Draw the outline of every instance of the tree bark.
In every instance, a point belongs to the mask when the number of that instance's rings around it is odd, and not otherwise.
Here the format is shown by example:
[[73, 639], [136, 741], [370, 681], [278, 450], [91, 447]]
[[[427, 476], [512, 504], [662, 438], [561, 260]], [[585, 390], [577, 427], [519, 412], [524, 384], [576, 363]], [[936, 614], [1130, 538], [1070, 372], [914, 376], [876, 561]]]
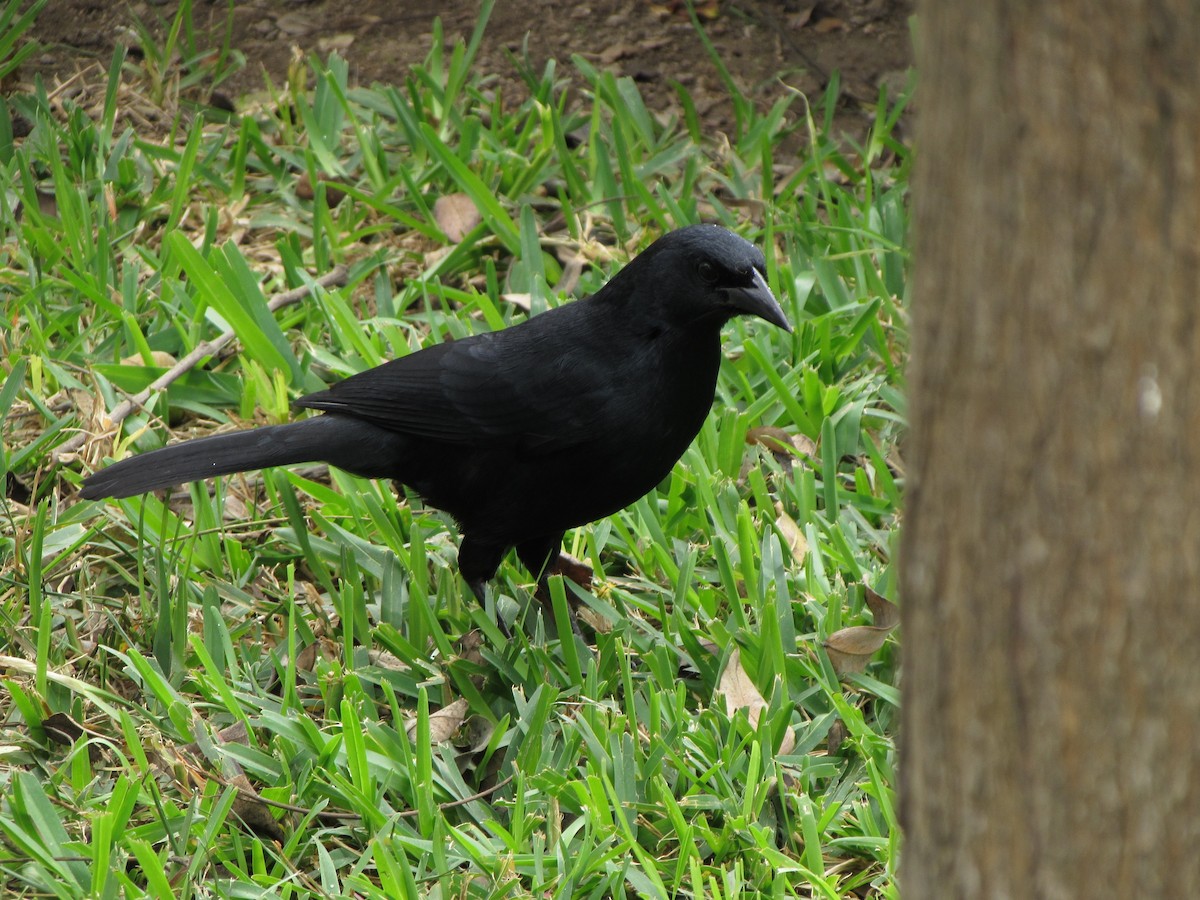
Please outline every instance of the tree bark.
[[924, 0], [918, 15], [918, 161], [913, 184], [915, 249], [908, 500], [902, 558], [904, 709], [900, 772], [905, 841], [900, 876], [906, 898], [1200, 897], [1200, 430], [1200, 16], [1192, 3], [1163, 0]]

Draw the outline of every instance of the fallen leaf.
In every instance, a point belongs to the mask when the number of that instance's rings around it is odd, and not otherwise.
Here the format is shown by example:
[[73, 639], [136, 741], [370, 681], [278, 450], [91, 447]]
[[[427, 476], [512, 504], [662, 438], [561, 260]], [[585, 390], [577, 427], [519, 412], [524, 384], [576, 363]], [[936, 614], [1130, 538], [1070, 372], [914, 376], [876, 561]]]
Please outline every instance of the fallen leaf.
[[[726, 710], [731, 717], [738, 711], [745, 708], [750, 725], [756, 730], [763, 711], [767, 708], [768, 704], [740, 664], [740, 650], [734, 649], [719, 680], [716, 694], [724, 699]], [[795, 745], [794, 733], [790, 730], [785, 733], [778, 754], [789, 754]]]
[[835, 755], [841, 747], [848, 736], [848, 730], [843, 721], [839, 718], [834, 721], [827, 735], [826, 744], [826, 752], [830, 755]]
[[760, 426], [747, 430], [745, 442], [751, 445], [756, 444], [765, 448], [779, 459], [781, 463], [789, 459], [794, 461], [797, 455], [808, 457], [815, 456], [817, 447], [816, 442], [805, 434], [794, 434], [776, 426]]
[[[161, 368], [170, 368], [174, 366], [177, 361], [173, 355], [164, 351], [152, 351], [150, 365]], [[127, 366], [144, 366], [146, 364], [141, 354], [134, 354], [124, 358], [120, 361], [120, 365]]]
[[873, 656], [884, 644], [888, 635], [899, 623], [899, 608], [866, 586], [866, 599], [876, 624], [853, 626], [840, 629], [829, 636], [824, 645], [835, 671], [839, 675], [862, 673]]
[[531, 294], [527, 293], [505, 293], [500, 295], [500, 299], [505, 301], [528, 313], [532, 308]]
[[[649, 7], [651, 13], [660, 18], [672, 16], [685, 20], [688, 16], [687, 3], [683, 0], [667, 0], [661, 3], [652, 3]], [[701, 0], [693, 5], [697, 16], [702, 19], [713, 20], [719, 16], [719, 0]]]
[[608, 634], [612, 632], [614, 627], [612, 622], [586, 605], [582, 605], [574, 611], [578, 621], [582, 622], [598, 634]]
[[272, 814], [270, 807], [265, 803], [244, 774], [239, 774], [228, 779], [228, 784], [238, 790], [232, 804], [232, 811], [252, 830], [259, 835], [281, 844], [286, 841], [287, 835]]
[[334, 51], [343, 51], [349, 48], [356, 38], [353, 34], [341, 33], [325, 37], [319, 38], [317, 42], [318, 48], [321, 54], [327, 54]]
[[473, 629], [463, 635], [458, 642], [458, 650], [460, 659], [480, 666], [484, 665], [483, 647], [484, 643], [482, 633], [477, 629]]
[[856, 461], [858, 467], [865, 475], [867, 482], [872, 493], [876, 492], [876, 470], [870, 458], [865, 456], [859, 456]]
[[875, 626], [892, 630], [899, 624], [900, 619], [898, 606], [880, 595], [868, 586], [864, 585], [865, 599], [872, 612]]
[[58, 218], [57, 203], [55, 195], [52, 193], [39, 190], [36, 194], [39, 210], [44, 217], [51, 218]]
[[234, 100], [228, 95], [223, 92], [213, 90], [208, 97], [208, 105], [213, 108], [232, 113], [236, 113], [236, 105]]
[[251, 520], [250, 513], [245, 502], [233, 492], [230, 492], [225, 495], [224, 502], [224, 507], [222, 511], [223, 520], [227, 522], [246, 522]]
[[283, 33], [294, 36], [300, 36], [310, 34], [320, 29], [312, 17], [299, 12], [288, 12], [276, 17], [276, 25]]
[[789, 17], [788, 22], [789, 27], [798, 30], [808, 24], [816, 7], [816, 2], [808, 4], [798, 12]]
[[238, 744], [246, 746], [250, 745], [248, 729], [244, 721], [238, 721], [218, 731], [215, 736], [219, 744]]
[[750, 724], [756, 727], [762, 710], [768, 705], [740, 664], [740, 650], [735, 649], [732, 653], [719, 681], [717, 694], [724, 699], [727, 713], [732, 716], [740, 709], [747, 709]]
[[789, 454], [791, 449], [791, 436], [785, 429], [775, 426], [759, 426], [748, 430], [744, 441], [749, 445], [758, 444], [773, 453], [779, 455]]
[[[452, 738], [464, 722], [468, 708], [467, 700], [460, 699], [437, 711], [429, 714], [431, 742], [436, 745], [447, 742]], [[417, 721], [415, 717], [411, 717], [405, 724], [406, 731], [410, 739], [415, 738], [417, 730]]]
[[215, 765], [220, 767], [219, 777], [226, 784], [237, 789], [231, 810], [249, 827], [257, 833], [272, 840], [283, 842], [287, 836], [272, 814], [271, 809], [263, 800], [244, 773], [235, 756], [219, 752], [218, 747], [231, 744], [250, 746], [250, 736], [244, 722], [237, 722], [217, 732], [210, 733], [195, 719], [194, 737], [198, 740], [185, 745], [179, 745], [172, 754], [162, 753], [161, 758], [164, 764], [170, 765], [177, 778], [185, 778], [201, 788], [211, 779], [210, 771]]
[[785, 512], [781, 503], [777, 502], [775, 507], [777, 514], [776, 525], [784, 539], [796, 563], [802, 564], [809, 550], [809, 544], [803, 531], [793, 518]]
[[479, 754], [486, 750], [490, 743], [495, 730], [495, 723], [481, 716], [473, 716], [466, 722], [465, 733], [465, 748], [472, 754]]
[[435, 223], [452, 243], [458, 243], [475, 227], [483, 220], [479, 211], [469, 196], [462, 192], [440, 196], [434, 203], [433, 212]]
[[[311, 200], [315, 198], [315, 189], [308, 174], [304, 173], [297, 179], [296, 190], [297, 197], [303, 200]], [[319, 176], [320, 182], [325, 185], [326, 204], [331, 208], [337, 206], [346, 195], [344, 191], [331, 184], [327, 183], [323, 176]]]
[[59, 712], [48, 716], [43, 720], [42, 725], [48, 739], [55, 743], [70, 746], [85, 734], [85, 730], [67, 714]]
[[638, 49], [634, 44], [627, 42], [617, 42], [607, 46], [606, 49], [598, 54], [597, 59], [603, 66], [608, 67], [622, 58], [636, 54]]
[[584, 265], [584, 259], [577, 254], [572, 254], [565, 259], [560, 253], [559, 259], [563, 266], [561, 277], [553, 287], [556, 294], [569, 294], [573, 293], [578, 284]]
[[371, 664], [390, 671], [404, 672], [411, 671], [411, 667], [403, 660], [399, 657], [387, 651], [373, 650], [368, 650], [368, 659]]

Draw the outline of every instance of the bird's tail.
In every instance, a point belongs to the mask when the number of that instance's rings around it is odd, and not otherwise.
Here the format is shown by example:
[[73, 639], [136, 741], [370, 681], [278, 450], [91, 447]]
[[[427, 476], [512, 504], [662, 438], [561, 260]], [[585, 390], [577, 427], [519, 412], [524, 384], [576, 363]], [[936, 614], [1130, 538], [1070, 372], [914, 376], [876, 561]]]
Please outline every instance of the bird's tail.
[[83, 499], [121, 498], [211, 477], [281, 465], [339, 459], [341, 445], [359, 440], [355, 433], [359, 423], [340, 417], [322, 415], [292, 423], [223, 434], [192, 440], [128, 458], [95, 472], [85, 480], [80, 495]]

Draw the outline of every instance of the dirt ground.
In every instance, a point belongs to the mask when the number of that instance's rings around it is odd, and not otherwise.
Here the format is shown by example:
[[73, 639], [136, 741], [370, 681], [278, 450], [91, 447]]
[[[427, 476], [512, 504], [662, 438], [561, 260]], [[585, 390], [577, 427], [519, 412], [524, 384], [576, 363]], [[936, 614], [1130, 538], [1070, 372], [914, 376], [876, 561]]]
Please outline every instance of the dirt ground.
[[[706, 31], [731, 74], [746, 93], [765, 108], [790, 87], [818, 100], [834, 71], [840, 72], [842, 88], [835, 129], [858, 139], [866, 131], [881, 83], [894, 95], [903, 86], [911, 57], [909, 26], [913, 0], [696, 0]], [[494, 87], [515, 103], [525, 96], [516, 61], [525, 55], [538, 73], [548, 58], [558, 59], [562, 75], [571, 75], [570, 56], [578, 53], [594, 65], [636, 78], [651, 110], [668, 110], [676, 104], [672, 81], [685, 86], [708, 126], [727, 132], [733, 113], [718, 72], [689, 21], [683, 0], [581, 0], [572, 4], [550, 0], [496, 0], [475, 71], [494, 78]], [[267, 0], [228, 3], [194, 0], [193, 15], [203, 46], [218, 46], [229, 23], [233, 47], [245, 54], [246, 66], [216, 89], [230, 101], [262, 88], [264, 71], [279, 85], [295, 50], [323, 55], [335, 49], [348, 60], [358, 83], [402, 82], [412, 64], [422, 62], [430, 49], [434, 17], [441, 17], [446, 43], [471, 34], [479, 9], [475, 0], [445, 0], [438, 2]], [[180, 4], [163, 0], [49, 0], [32, 33], [46, 48], [23, 66], [22, 81], [40, 73], [49, 87], [88, 65], [102, 79], [117, 40], [137, 48], [136, 21], [163, 35]]]

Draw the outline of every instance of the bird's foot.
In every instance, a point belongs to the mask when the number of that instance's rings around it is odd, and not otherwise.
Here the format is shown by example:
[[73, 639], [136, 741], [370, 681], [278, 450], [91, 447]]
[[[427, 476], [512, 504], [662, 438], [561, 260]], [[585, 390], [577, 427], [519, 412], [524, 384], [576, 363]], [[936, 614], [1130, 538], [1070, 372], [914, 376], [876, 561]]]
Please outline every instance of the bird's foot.
[[[590, 592], [592, 588], [593, 569], [581, 560], [561, 551], [547, 566], [535, 590], [535, 597], [542, 606], [552, 612], [552, 602], [547, 580], [551, 575], [560, 575]], [[582, 633], [577, 615], [580, 603], [578, 597], [571, 591], [566, 591], [568, 617], [572, 632], [586, 643], [586, 639]]]

